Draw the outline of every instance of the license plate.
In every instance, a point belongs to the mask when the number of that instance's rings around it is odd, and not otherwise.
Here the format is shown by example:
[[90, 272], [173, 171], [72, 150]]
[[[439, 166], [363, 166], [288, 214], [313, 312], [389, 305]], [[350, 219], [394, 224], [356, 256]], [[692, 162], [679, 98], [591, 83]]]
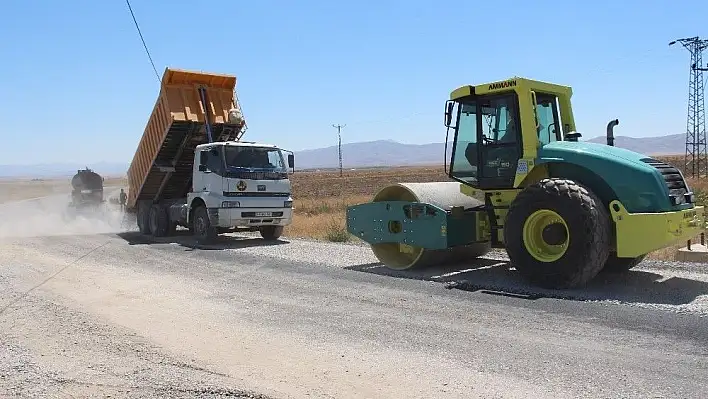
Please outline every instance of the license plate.
[[268, 217], [272, 216], [272, 213], [270, 212], [256, 212], [255, 215], [257, 217]]

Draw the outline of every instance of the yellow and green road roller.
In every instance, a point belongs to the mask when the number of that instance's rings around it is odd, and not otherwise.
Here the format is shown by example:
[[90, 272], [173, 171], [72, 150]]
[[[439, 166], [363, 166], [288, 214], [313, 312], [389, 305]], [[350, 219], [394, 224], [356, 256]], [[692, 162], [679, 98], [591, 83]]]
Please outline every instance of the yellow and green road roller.
[[445, 105], [444, 120], [449, 134], [453, 133], [451, 157], [445, 168], [451, 181], [431, 183], [401, 183], [382, 188], [370, 202], [347, 208], [347, 230], [369, 244], [376, 257], [387, 267], [400, 270], [424, 267], [449, 262], [464, 262], [483, 255], [493, 248], [504, 248], [516, 270], [532, 284], [546, 288], [561, 289], [581, 287], [603, 270], [622, 272], [636, 266], [648, 253], [693, 238], [706, 227], [702, 207], [695, 204], [694, 196], [679, 169], [645, 155], [613, 146], [612, 130], [619, 120], [610, 121], [607, 131], [607, 144], [581, 142], [575, 125], [571, 103], [571, 87], [517, 77], [503, 81], [459, 87], [453, 91]]

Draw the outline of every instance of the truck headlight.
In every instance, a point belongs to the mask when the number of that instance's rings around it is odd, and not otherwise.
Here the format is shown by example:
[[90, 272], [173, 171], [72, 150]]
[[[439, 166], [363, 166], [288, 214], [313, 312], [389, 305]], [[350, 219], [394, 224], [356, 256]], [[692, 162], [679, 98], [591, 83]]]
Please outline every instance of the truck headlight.
[[284, 201], [284, 207], [287, 208], [292, 208], [292, 205], [293, 201], [291, 200], [288, 200]]
[[240, 207], [240, 202], [238, 201], [223, 201], [221, 205], [222, 208], [236, 208]]

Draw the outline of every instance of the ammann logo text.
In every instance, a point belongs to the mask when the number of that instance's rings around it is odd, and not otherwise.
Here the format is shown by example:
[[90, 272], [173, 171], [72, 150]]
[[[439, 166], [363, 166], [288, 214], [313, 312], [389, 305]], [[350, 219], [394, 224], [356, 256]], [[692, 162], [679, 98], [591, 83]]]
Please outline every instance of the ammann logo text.
[[514, 80], [510, 81], [507, 81], [489, 84], [488, 90], [495, 90], [504, 88], [515, 87], [518, 83]]

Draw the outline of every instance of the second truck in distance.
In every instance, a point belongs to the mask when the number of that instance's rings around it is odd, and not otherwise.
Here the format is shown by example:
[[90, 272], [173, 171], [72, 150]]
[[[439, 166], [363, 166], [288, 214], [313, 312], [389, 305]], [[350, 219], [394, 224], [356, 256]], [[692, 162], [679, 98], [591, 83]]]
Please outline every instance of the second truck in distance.
[[162, 77], [160, 93], [128, 171], [128, 197], [126, 206], [127, 212], [136, 213], [138, 227], [141, 233], [156, 236], [172, 235], [178, 226], [187, 227], [199, 240], [208, 240], [221, 233], [240, 230], [259, 231], [263, 238], [274, 240], [282, 234], [283, 228], [292, 222], [292, 201], [289, 174], [294, 171], [294, 154], [271, 144], [241, 141], [246, 124], [235, 97], [236, 76], [179, 70], [167, 68]]

